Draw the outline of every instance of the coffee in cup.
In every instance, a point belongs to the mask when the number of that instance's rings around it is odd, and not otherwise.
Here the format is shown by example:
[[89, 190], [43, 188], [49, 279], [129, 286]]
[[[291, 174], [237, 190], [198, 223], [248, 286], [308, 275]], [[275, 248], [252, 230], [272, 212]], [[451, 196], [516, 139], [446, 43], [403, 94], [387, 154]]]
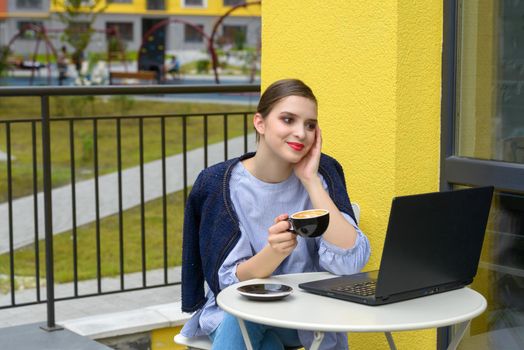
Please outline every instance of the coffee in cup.
[[290, 224], [289, 232], [290, 231], [299, 235], [306, 238], [310, 238], [317, 237], [323, 234], [326, 230], [329, 224], [329, 211], [325, 209], [309, 209], [311, 210], [306, 210], [295, 213], [289, 216], [288, 221]]

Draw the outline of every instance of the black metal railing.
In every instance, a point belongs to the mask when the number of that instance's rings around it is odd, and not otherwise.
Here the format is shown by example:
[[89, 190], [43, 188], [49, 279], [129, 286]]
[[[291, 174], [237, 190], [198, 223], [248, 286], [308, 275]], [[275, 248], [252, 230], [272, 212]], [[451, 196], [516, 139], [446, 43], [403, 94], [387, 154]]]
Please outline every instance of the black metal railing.
[[[61, 96], [141, 95], [204, 94], [230, 93], [257, 94], [261, 90], [259, 85], [210, 85], [188, 86], [119, 86], [97, 87], [26, 87], [0, 88], [0, 98], [30, 96], [40, 99], [40, 116], [36, 118], [17, 119], [0, 116], [0, 130], [4, 128], [6, 178], [0, 182], [6, 185], [6, 202], [0, 204], [7, 204], [7, 223], [1, 223], [8, 226], [9, 283], [10, 301], [9, 305], [0, 305], [0, 309], [47, 302], [47, 329], [55, 329], [54, 301], [178, 284], [169, 280], [168, 242], [168, 154], [176, 154], [167, 147], [168, 126], [175, 122], [181, 126], [181, 164], [183, 201], [187, 200], [189, 184], [188, 173], [188, 138], [201, 137], [201, 147], [203, 151], [202, 168], [209, 166], [210, 125], [219, 118], [223, 129], [220, 141], [223, 145], [223, 160], [231, 155], [228, 148], [230, 123], [231, 118], [239, 118], [241, 125], [235, 133], [244, 139], [241, 152], [248, 152], [248, 116], [253, 111], [242, 111], [149, 115], [132, 115], [76, 117], [52, 117], [50, 111], [50, 98]], [[15, 248], [13, 177], [13, 152], [12, 127], [25, 124], [30, 132], [30, 166], [32, 173], [30, 196], [32, 196], [32, 212], [24, 213], [25, 220], [34, 220], [34, 230], [32, 246], [34, 256], [35, 300], [21, 302], [17, 301]], [[53, 213], [53, 200], [52, 135], [51, 129], [59, 125], [66, 130], [68, 149], [58, 150], [69, 154], [70, 194], [72, 262], [72, 273], [73, 291], [71, 295], [55, 297], [55, 267], [56, 257], [53, 251], [53, 215], [60, 215], [64, 213]], [[90, 129], [92, 144], [92, 179], [94, 186], [94, 214], [96, 257], [96, 291], [84, 294], [79, 291], [79, 237], [77, 185], [79, 177], [78, 171], [77, 130], [87, 123]], [[105, 291], [102, 284], [102, 251], [100, 189], [101, 170], [100, 157], [106, 151], [100, 149], [100, 127], [103, 123], [110, 123], [114, 128], [114, 143], [116, 150], [116, 163], [113, 168], [116, 176], [118, 242], [111, 242], [113, 251], [118, 252], [119, 288]], [[132, 287], [125, 285], [125, 227], [123, 194], [130, 189], [124, 188], [123, 177], [124, 172], [122, 143], [126, 140], [123, 127], [130, 122], [138, 125], [138, 164], [139, 174], [140, 260], [141, 285]], [[147, 164], [144, 152], [145, 146], [144, 132], [156, 122], [160, 131], [158, 136], [160, 143], [161, 195], [163, 278], [160, 283], [149, 284], [147, 276], [147, 244], [148, 234], [146, 224], [145, 168]], [[42, 296], [40, 284], [39, 209], [39, 184], [42, 188], [45, 239], [46, 297]], [[188, 134], [188, 128], [198, 122], [202, 135]], [[39, 180], [40, 170], [44, 179]], [[41, 137], [37, 136], [40, 128]], [[41, 166], [38, 160], [41, 155]]]

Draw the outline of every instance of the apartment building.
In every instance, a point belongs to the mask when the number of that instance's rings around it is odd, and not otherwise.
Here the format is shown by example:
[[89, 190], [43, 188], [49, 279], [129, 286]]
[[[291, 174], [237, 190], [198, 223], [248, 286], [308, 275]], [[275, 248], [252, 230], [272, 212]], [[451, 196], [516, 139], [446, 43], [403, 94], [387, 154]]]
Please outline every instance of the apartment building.
[[[145, 38], [146, 42], [153, 40], [158, 48], [163, 51], [180, 50], [205, 50], [207, 43], [198, 30], [210, 35], [217, 20], [236, 5], [245, 2], [241, 0], [107, 0], [107, 9], [96, 17], [93, 27], [96, 31], [87, 50], [91, 52], [102, 52], [107, 50], [108, 37], [107, 30], [112, 27], [118, 28], [119, 35], [127, 51], [139, 51], [146, 34], [155, 26], [155, 32]], [[68, 0], [0, 0], [0, 45], [8, 43], [19, 31], [19, 29], [29, 24], [45, 26], [55, 48], [62, 46], [60, 35], [65, 26], [58, 19], [57, 13], [64, 10], [63, 2]], [[260, 39], [260, 5], [251, 5], [234, 10], [224, 20], [218, 29], [216, 37], [217, 41], [226, 45], [233, 43], [242, 38], [246, 47], [257, 47]], [[37, 44], [34, 33], [29, 31], [15, 41], [11, 48], [16, 53], [26, 55], [32, 54]], [[79, 30], [86, 26], [89, 15], [86, 11], [86, 18], [79, 17], [78, 24]], [[39, 52], [44, 52], [44, 45], [40, 43]], [[86, 5], [93, 0], [86, 0]]]
[[0, 0], [0, 46], [5, 44], [7, 37], [6, 19], [7, 15], [7, 0]]

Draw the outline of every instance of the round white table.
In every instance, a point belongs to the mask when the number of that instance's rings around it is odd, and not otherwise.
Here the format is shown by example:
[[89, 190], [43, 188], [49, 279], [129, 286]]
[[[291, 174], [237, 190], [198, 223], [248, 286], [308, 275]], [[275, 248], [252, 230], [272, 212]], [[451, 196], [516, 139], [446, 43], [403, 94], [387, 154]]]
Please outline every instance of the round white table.
[[[315, 332], [315, 340], [310, 349], [317, 350], [322, 340], [324, 332], [385, 332], [391, 349], [396, 349], [390, 332], [423, 329], [459, 325], [458, 329], [453, 337], [448, 349], [455, 349], [462, 338], [470, 321], [484, 311], [487, 305], [485, 298], [477, 292], [468, 288], [464, 288], [414, 299], [380, 306], [368, 306], [309, 293], [299, 289], [298, 284], [309, 281], [334, 277], [330, 273], [307, 273], [276, 276], [266, 279], [257, 279], [246, 281], [230, 286], [219, 293], [217, 303], [222, 309], [238, 318], [244, 338], [248, 350], [253, 350], [243, 321], [246, 320], [272, 326], [295, 329], [310, 330]], [[293, 288], [292, 294], [278, 301], [253, 301], [239, 294], [237, 290], [239, 286], [253, 283], [277, 283], [289, 285]]]

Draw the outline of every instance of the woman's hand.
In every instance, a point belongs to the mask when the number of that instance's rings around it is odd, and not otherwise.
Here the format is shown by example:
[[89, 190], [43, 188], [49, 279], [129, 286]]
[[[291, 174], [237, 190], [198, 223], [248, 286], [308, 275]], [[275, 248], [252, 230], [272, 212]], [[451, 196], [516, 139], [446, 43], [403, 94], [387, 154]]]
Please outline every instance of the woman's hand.
[[300, 180], [304, 185], [309, 184], [313, 180], [318, 180], [318, 170], [320, 161], [322, 141], [321, 131], [317, 123], [315, 135], [315, 140], [312, 146], [309, 151], [299, 162], [295, 164], [294, 169], [295, 174]]
[[240, 281], [256, 278], [266, 278], [272, 275], [281, 263], [294, 250], [298, 243], [296, 235], [288, 231], [290, 225], [287, 220], [288, 214], [283, 214], [274, 219], [274, 224], [268, 229], [268, 244], [260, 251], [249, 259], [238, 264], [236, 272], [237, 276]]
[[274, 225], [271, 226], [268, 231], [268, 240], [269, 246], [273, 251], [279, 255], [286, 257], [291, 254], [297, 245], [297, 235], [289, 231], [288, 230], [290, 226], [289, 222], [287, 221], [288, 215], [286, 214], [280, 214], [274, 221]]

